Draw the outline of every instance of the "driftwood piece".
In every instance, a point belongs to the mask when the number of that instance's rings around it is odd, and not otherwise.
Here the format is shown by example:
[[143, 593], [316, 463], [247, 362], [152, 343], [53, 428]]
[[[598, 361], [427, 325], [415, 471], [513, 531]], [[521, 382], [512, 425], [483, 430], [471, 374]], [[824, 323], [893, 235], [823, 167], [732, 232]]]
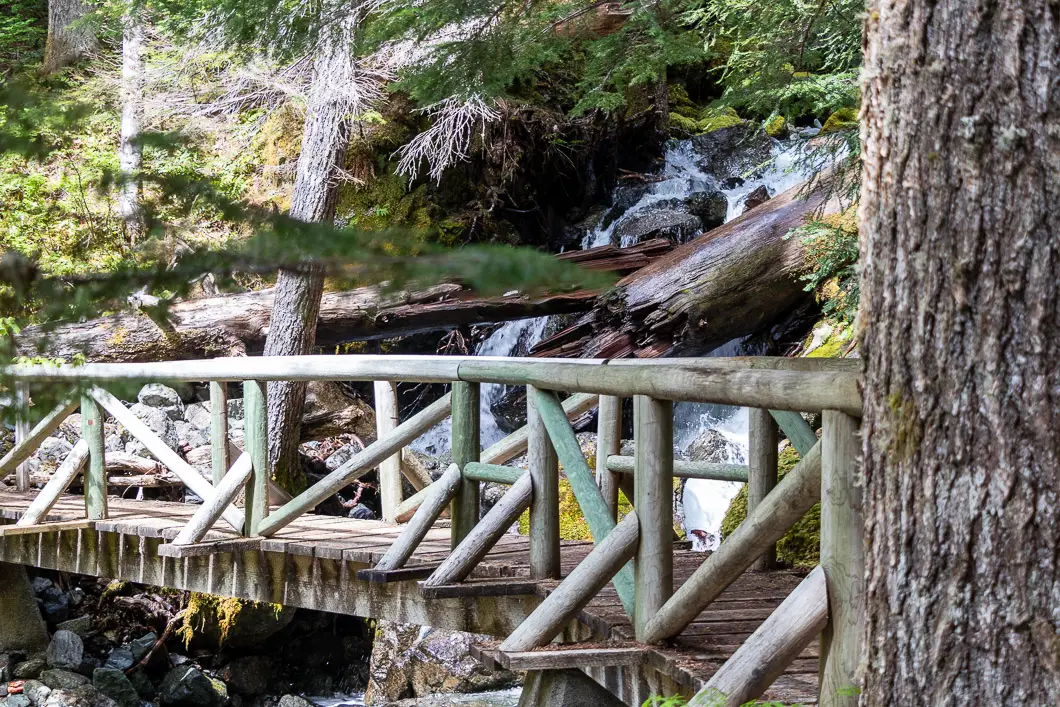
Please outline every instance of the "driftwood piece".
[[659, 357], [680, 349], [709, 350], [733, 339], [759, 331], [810, 297], [799, 278], [804, 268], [804, 250], [799, 238], [785, 238], [791, 229], [804, 224], [817, 209], [836, 210], [832, 203], [826, 205], [823, 191], [817, 191], [804, 200], [799, 198], [800, 187], [794, 187], [739, 217], [679, 247], [621, 280], [615, 291], [597, 301], [594, 310], [567, 329], [536, 345], [531, 354], [552, 357]]
[[[257, 291], [182, 302], [171, 306], [169, 321], [164, 329], [141, 312], [128, 312], [60, 326], [50, 332], [39, 326], [25, 327], [18, 339], [20, 351], [27, 354], [41, 352], [70, 359], [78, 352], [95, 361], [149, 361], [212, 357], [259, 352], [263, 349], [273, 305], [274, 293], [270, 288]], [[428, 331], [443, 330], [465, 325], [589, 310], [597, 293], [584, 291], [527, 298], [517, 295], [493, 298], [479, 298], [459, 284], [443, 284], [412, 292], [384, 292], [376, 286], [323, 294], [316, 334], [316, 345], [326, 348], [348, 341], [383, 338]], [[666, 243], [651, 241], [627, 249], [604, 248], [561, 257], [589, 269], [627, 271], [646, 265], [670, 248]]]

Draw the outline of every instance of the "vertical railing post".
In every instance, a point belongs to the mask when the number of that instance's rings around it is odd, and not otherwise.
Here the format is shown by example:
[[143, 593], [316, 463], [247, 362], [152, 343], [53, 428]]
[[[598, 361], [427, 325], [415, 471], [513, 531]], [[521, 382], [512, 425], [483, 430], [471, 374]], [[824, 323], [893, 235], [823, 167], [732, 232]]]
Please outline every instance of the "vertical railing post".
[[638, 395], [634, 397], [635, 458], [634, 469], [634, 504], [639, 520], [640, 536], [635, 565], [635, 593], [634, 631], [638, 641], [644, 640], [647, 624], [671, 596], [673, 588], [673, 410], [671, 402]]
[[[390, 523], [397, 523], [397, 509], [402, 500], [401, 450], [383, 461], [379, 467], [380, 496], [383, 521]], [[398, 426], [399, 422], [398, 402], [396, 384], [389, 381], [375, 381], [374, 392], [377, 438], [381, 439]]]
[[105, 463], [104, 431], [103, 427], [104, 419], [103, 410], [94, 398], [86, 394], [82, 396], [81, 409], [82, 437], [88, 444], [89, 457], [84, 473], [84, 493], [88, 520], [100, 520], [108, 517], [107, 482]]
[[228, 404], [227, 383], [223, 381], [211, 381], [209, 385], [210, 389], [211, 431], [211, 457], [212, 481], [215, 486], [219, 484], [231, 465], [228, 443], [228, 415], [227, 410]]
[[865, 565], [863, 539], [863, 521], [860, 487], [857, 478], [860, 446], [857, 420], [842, 412], [826, 410], [823, 415], [821, 490], [821, 564], [826, 575], [829, 609], [829, 619], [821, 638], [820, 661], [820, 691], [819, 704], [823, 707], [852, 707], [858, 703], [856, 676], [862, 657], [861, 635], [864, 624], [864, 583]]
[[[16, 416], [14, 441], [16, 445], [24, 440], [29, 433], [31, 428], [29, 418], [29, 384], [23, 381], [15, 383], [16, 407]], [[31, 485], [30, 472], [28, 461], [24, 461], [16, 467], [16, 489], [21, 492], [29, 491]]]
[[251, 457], [252, 473], [245, 490], [245, 522], [243, 532], [245, 536], [256, 536], [259, 525], [268, 515], [268, 484], [269, 474], [267, 420], [267, 402], [266, 385], [258, 381], [245, 381], [243, 385], [244, 391], [244, 438], [245, 452]]
[[532, 499], [529, 518], [530, 566], [531, 577], [535, 579], [558, 578], [560, 573], [559, 498], [559, 474], [557, 454], [537, 408], [535, 390], [527, 386], [528, 468], [532, 485]]
[[[777, 485], [779, 430], [773, 417], [767, 409], [751, 408], [747, 411], [749, 415], [749, 447], [747, 497], [747, 512], [748, 516], [764, 499], [766, 495]], [[776, 567], [776, 546], [772, 545], [752, 566], [753, 570], [764, 571]]]
[[[452, 427], [452, 461], [463, 470], [465, 464], [472, 461], [478, 461], [480, 452], [480, 384], [458, 381], [453, 383], [451, 415]], [[451, 505], [451, 545], [455, 548], [477, 523], [479, 515], [479, 483], [463, 477]]]
[[622, 401], [621, 397], [600, 395], [598, 406], [598, 426], [596, 456], [596, 479], [612, 517], [617, 521], [617, 512], [619, 492], [619, 476], [607, 469], [606, 462], [608, 455], [619, 455], [621, 444], [621, 432], [622, 426], [621, 415]]

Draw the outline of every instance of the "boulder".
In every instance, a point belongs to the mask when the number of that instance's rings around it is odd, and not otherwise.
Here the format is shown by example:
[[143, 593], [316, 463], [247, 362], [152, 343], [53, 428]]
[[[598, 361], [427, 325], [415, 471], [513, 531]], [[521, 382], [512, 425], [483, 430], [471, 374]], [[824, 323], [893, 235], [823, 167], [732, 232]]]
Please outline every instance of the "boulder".
[[70, 690], [60, 689], [54, 689], [50, 694], [41, 707], [118, 707], [115, 702], [92, 686], [87, 684]]
[[239, 694], [252, 696], [267, 693], [270, 679], [275, 671], [275, 660], [268, 656], [244, 656], [233, 660], [219, 672], [219, 676], [231, 690]]
[[52, 585], [43, 589], [37, 593], [37, 600], [43, 618], [48, 622], [54, 624], [66, 621], [70, 612], [70, 595], [56, 586]]
[[324, 463], [328, 471], [334, 471], [351, 459], [355, 454], [361, 450], [360, 446], [353, 443], [346, 443], [340, 447], [326, 458]]
[[67, 670], [59, 669], [50, 669], [43, 671], [40, 675], [40, 681], [53, 690], [72, 690], [89, 683], [89, 679], [85, 676], [78, 673]]
[[[138, 403], [131, 406], [129, 410], [160, 438], [166, 445], [175, 450], [179, 449], [179, 442], [174, 422], [166, 412], [160, 409]], [[131, 443], [135, 442], [134, 438], [128, 431], [123, 429], [121, 438], [127, 443], [126, 451], [135, 454], [140, 452], [130, 450]]]
[[519, 682], [519, 676], [509, 671], [488, 672], [470, 653], [471, 644], [489, 639], [478, 635], [382, 620], [378, 622], [369, 666], [370, 678], [365, 700], [369, 704], [441, 693], [472, 692], [509, 687]]
[[157, 693], [155, 686], [147, 676], [143, 670], [136, 670], [127, 676], [130, 682], [134, 687], [142, 700], [153, 700]]
[[91, 630], [92, 623], [90, 615], [84, 615], [60, 623], [55, 627], [59, 630], [64, 630], [72, 632], [84, 638]]
[[37, 705], [44, 703], [52, 691], [47, 685], [37, 680], [27, 680], [23, 686], [23, 694], [27, 696], [32, 704]]
[[183, 420], [185, 407], [180, 395], [176, 390], [162, 384], [152, 383], [144, 386], [137, 395], [138, 402], [143, 405], [161, 410], [172, 420]]
[[771, 197], [768, 187], [763, 184], [750, 192], [744, 199], [744, 212], [748, 211], [768, 201]]
[[244, 403], [242, 398], [230, 398], [227, 402], [227, 413], [229, 418], [230, 424], [234, 421], [243, 421], [244, 417]]
[[3, 700], [4, 707], [32, 707], [32, 702], [28, 696], [24, 694], [13, 694], [15, 695], [10, 695]]
[[153, 632], [149, 632], [131, 642], [129, 647], [134, 663], [141, 661], [151, 650], [158, 640], [157, 634]]
[[700, 434], [685, 450], [685, 456], [691, 461], [697, 461], [717, 463], [745, 463], [745, 458], [740, 447], [728, 439], [719, 430], [709, 429]]
[[209, 677], [193, 666], [185, 664], [172, 669], [165, 677], [159, 691], [159, 704], [163, 707], [221, 707], [228, 702], [227, 689], [223, 682]]
[[68, 416], [60, 425], [55, 434], [56, 436], [64, 439], [74, 445], [81, 437], [81, 417], [80, 413], [76, 412]]
[[120, 707], [140, 707], [140, 698], [136, 689], [122, 671], [109, 668], [96, 668], [93, 673], [92, 683], [95, 688], [115, 702]]
[[772, 149], [772, 139], [755, 127], [744, 125], [739, 125], [716, 130], [690, 138], [689, 142], [697, 165], [703, 170], [720, 180], [744, 175], [770, 160]]
[[728, 198], [719, 190], [705, 190], [695, 192], [684, 200], [684, 204], [689, 213], [698, 217], [701, 221], [703, 231], [709, 231], [725, 223], [728, 212]]
[[23, 680], [34, 679], [40, 677], [47, 667], [47, 662], [43, 659], [37, 658], [33, 658], [14, 664], [11, 668], [11, 678], [17, 680]]
[[691, 239], [703, 231], [703, 224], [699, 217], [688, 213], [679, 202], [666, 201], [625, 216], [617, 222], [612, 233], [612, 245], [625, 247], [656, 238], [668, 238], [677, 243], [683, 243]]
[[58, 466], [62, 462], [72, 449], [73, 445], [63, 437], [57, 436], [52, 436], [44, 439], [38, 449], [36, 455], [45, 469], [51, 470]]
[[123, 671], [133, 666], [135, 662], [132, 651], [127, 647], [121, 646], [113, 649], [110, 653], [103, 667], [109, 669]]
[[178, 420], [174, 424], [179, 444], [184, 448], [188, 449], [201, 447], [210, 443], [209, 433], [193, 425], [183, 420]]
[[193, 403], [186, 406], [184, 413], [184, 421], [202, 430], [208, 430], [211, 426], [211, 409], [208, 402], [202, 403]]
[[80, 667], [84, 656], [84, 645], [81, 637], [72, 631], [60, 630], [55, 632], [46, 650], [46, 657], [48, 665], [53, 668], [62, 668], [74, 670]]
[[302, 697], [287, 694], [283, 696], [277, 704], [277, 707], [314, 707], [314, 703], [310, 702]]

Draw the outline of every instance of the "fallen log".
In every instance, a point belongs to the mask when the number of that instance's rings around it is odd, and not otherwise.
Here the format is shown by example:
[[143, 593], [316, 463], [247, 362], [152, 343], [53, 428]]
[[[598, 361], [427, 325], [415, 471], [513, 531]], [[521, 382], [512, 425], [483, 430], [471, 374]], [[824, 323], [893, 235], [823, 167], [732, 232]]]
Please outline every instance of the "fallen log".
[[564, 330], [534, 346], [530, 355], [552, 357], [656, 357], [690, 352], [703, 353], [733, 339], [760, 331], [810, 297], [799, 278], [805, 267], [804, 249], [798, 238], [784, 238], [792, 229], [805, 223], [814, 214], [835, 212], [839, 204], [826, 203], [825, 190], [817, 190], [805, 199], [799, 198], [800, 187], [794, 187], [727, 223], [679, 247], [621, 280], [613, 291], [598, 299], [592, 311]]
[[[60, 325], [50, 332], [42, 326], [26, 326], [18, 338], [19, 351], [25, 355], [42, 354], [69, 359], [79, 352], [92, 361], [122, 361], [139, 362], [239, 355], [262, 351], [273, 305], [273, 289], [255, 291], [181, 302], [171, 306], [168, 321], [161, 326], [141, 311], [123, 312], [83, 322]], [[539, 316], [589, 310], [597, 292], [583, 291], [528, 298], [517, 294], [481, 299], [459, 284], [442, 284], [414, 292], [385, 292], [379, 287], [364, 287], [346, 291], [324, 293], [316, 334], [317, 345], [326, 349], [350, 341], [375, 339]], [[654, 240], [623, 249], [608, 247], [557, 256], [588, 269], [627, 272], [649, 264], [673, 247], [668, 240]]]

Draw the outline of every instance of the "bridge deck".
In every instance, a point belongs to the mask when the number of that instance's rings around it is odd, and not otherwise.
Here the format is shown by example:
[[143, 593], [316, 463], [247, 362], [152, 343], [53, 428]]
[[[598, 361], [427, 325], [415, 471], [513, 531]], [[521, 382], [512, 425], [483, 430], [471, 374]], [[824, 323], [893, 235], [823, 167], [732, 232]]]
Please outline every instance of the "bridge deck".
[[[691, 691], [701, 686], [798, 584], [802, 575], [781, 571], [766, 573], [746, 573], [735, 582], [669, 646], [652, 651], [648, 663]], [[272, 537], [254, 542], [253, 548], [264, 552], [352, 563], [369, 567], [378, 561], [405, 526], [330, 516], [304, 515]], [[476, 570], [464, 587], [455, 587], [447, 600], [473, 602], [476, 595], [494, 602], [522, 602], [526, 594], [544, 598], [559, 582], [530, 582], [527, 537], [514, 535], [503, 537]], [[99, 533], [155, 539], [156, 544], [173, 538], [196, 510], [196, 505], [109, 498], [109, 518], [94, 523], [93, 529]], [[632, 628], [613, 587], [608, 586], [583, 609], [579, 618], [595, 641], [611, 644], [632, 644]], [[762, 699], [804, 704], [816, 702], [818, 649], [816, 641], [791, 665]], [[449, 528], [434, 528], [420, 545], [407, 566], [433, 566], [445, 558], [449, 549]], [[62, 563], [33, 561], [41, 552], [27, 551], [24, 535], [0, 539], [3, 560], [60, 568], [68, 567]], [[84, 498], [70, 494], [61, 498], [47, 518], [48, 522], [84, 520]], [[21, 516], [35, 495], [0, 491], [0, 519], [9, 523]], [[675, 587], [684, 582], [703, 561], [704, 554], [679, 549], [674, 556]], [[219, 522], [203, 542], [222, 544], [217, 548], [248, 549], [246, 540]], [[563, 542], [562, 569], [564, 575], [589, 553], [591, 542]], [[366, 593], [370, 584], [357, 582], [339, 583], [345, 586], [360, 586]], [[6, 545], [19, 539], [21, 550]], [[138, 553], [149, 552], [142, 542]], [[523, 596], [503, 597], [513, 591]], [[295, 605], [309, 605], [305, 602], [291, 601]]]

